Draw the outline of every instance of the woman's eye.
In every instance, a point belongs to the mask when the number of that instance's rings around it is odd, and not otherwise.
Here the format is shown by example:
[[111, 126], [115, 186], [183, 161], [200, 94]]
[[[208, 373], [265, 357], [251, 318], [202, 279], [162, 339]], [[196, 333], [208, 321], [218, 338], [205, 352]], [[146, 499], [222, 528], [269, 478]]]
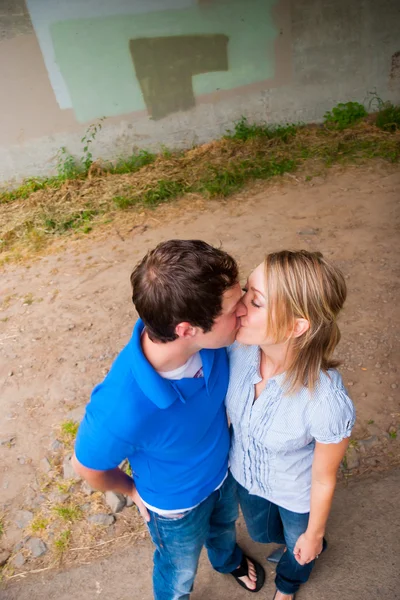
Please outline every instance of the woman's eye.
[[244, 287], [242, 289], [243, 292], [247, 293], [248, 291], [248, 289]]
[[260, 308], [260, 305], [256, 304], [254, 300], [252, 300], [251, 303], [254, 307], [259, 308]]

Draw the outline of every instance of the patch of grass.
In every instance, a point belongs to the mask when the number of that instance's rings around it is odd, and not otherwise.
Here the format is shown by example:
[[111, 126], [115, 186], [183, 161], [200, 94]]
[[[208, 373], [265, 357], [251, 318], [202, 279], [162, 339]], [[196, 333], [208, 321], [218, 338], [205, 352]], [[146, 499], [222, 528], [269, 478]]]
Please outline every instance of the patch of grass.
[[296, 164], [294, 160], [268, 160], [263, 158], [254, 160], [246, 159], [232, 164], [224, 170], [213, 167], [209, 168], [208, 176], [202, 179], [198, 186], [198, 190], [210, 198], [219, 197], [226, 197], [242, 188], [246, 182], [252, 179], [267, 179], [276, 175], [281, 175], [296, 168]]
[[141, 169], [141, 168], [154, 162], [156, 158], [156, 155], [145, 150], [142, 150], [137, 153], [125, 158], [120, 158], [115, 164], [110, 166], [109, 169], [110, 173], [114, 174], [118, 174], [133, 173]]
[[77, 506], [71, 504], [67, 505], [57, 505], [52, 507], [53, 513], [63, 520], [69, 522], [73, 522], [78, 520], [82, 518], [83, 514], [81, 509]]
[[60, 493], [65, 494], [69, 493], [71, 485], [70, 483], [58, 482], [57, 483], [57, 489]]
[[145, 191], [140, 197], [141, 202], [145, 205], [154, 207], [168, 200], [170, 200], [184, 194], [188, 189], [180, 180], [173, 180], [159, 179], [153, 187]]
[[228, 139], [233, 139], [243, 141], [247, 141], [253, 138], [263, 138], [271, 139], [276, 137], [286, 141], [296, 134], [298, 128], [301, 124], [297, 125], [293, 124], [279, 125], [269, 125], [266, 123], [256, 124], [258, 123], [250, 123], [246, 117], [242, 116], [240, 120], [234, 123], [234, 130], [228, 130], [225, 137]]
[[[272, 127], [266, 124], [253, 124], [243, 117], [223, 139], [181, 153], [169, 152], [156, 156], [144, 151], [108, 167], [96, 167], [87, 178], [83, 172], [73, 181], [64, 180], [62, 189], [45, 187], [16, 205], [0, 204], [0, 265], [40, 252], [55, 237], [89, 233], [95, 225], [109, 223], [114, 219], [116, 210], [141, 210], [154, 207], [188, 193], [196, 193], [208, 198], [226, 197], [242, 188], [248, 181], [268, 178], [296, 170], [310, 160], [312, 169], [318, 172], [334, 164], [358, 163], [377, 157], [396, 163], [400, 157], [400, 130], [385, 131], [368, 122], [362, 122], [341, 130], [341, 125], [330, 127], [291, 125]], [[68, 164], [59, 176], [67, 177]]]
[[79, 427], [78, 423], [72, 420], [64, 421], [61, 425], [61, 430], [63, 434], [69, 437], [75, 438]]
[[83, 170], [76, 160], [69, 152], [65, 146], [62, 146], [57, 153], [56, 158], [58, 178], [60, 182], [68, 180], [75, 179], [83, 174]]
[[68, 529], [61, 532], [54, 542], [54, 546], [57, 552], [61, 554], [66, 551], [69, 546], [72, 533], [70, 529]]
[[124, 210], [130, 208], [135, 205], [139, 203], [139, 201], [137, 198], [125, 196], [116, 196], [112, 199], [118, 209]]
[[64, 444], [68, 444], [73, 443], [76, 437], [79, 426], [78, 422], [72, 420], [68, 420], [60, 424], [60, 441], [64, 443]]
[[42, 531], [46, 529], [49, 523], [49, 520], [41, 515], [37, 515], [31, 523], [30, 525], [30, 529], [35, 533]]
[[327, 127], [333, 128], [341, 131], [357, 123], [367, 116], [367, 112], [364, 106], [357, 102], [349, 102], [345, 103], [340, 103], [329, 111], [326, 112], [324, 116], [324, 122]]
[[4, 520], [1, 516], [0, 518], [0, 538], [4, 535], [5, 529]]
[[374, 424], [374, 420], [373, 419], [369, 419], [371, 420], [368, 420], [367, 424], [370, 425]]
[[42, 224], [46, 233], [64, 233], [72, 229], [76, 229], [83, 228], [83, 232], [88, 227], [88, 223], [92, 221], [100, 212], [98, 209], [84, 208], [80, 210], [67, 215], [60, 218], [55, 215], [43, 214], [41, 218]]
[[400, 105], [394, 105], [389, 102], [383, 104], [377, 114], [376, 121], [376, 126], [385, 131], [394, 133], [396, 130], [400, 130]]
[[132, 477], [132, 469], [130, 464], [127, 458], [122, 467], [122, 469], [128, 476]]
[[47, 188], [51, 188], [56, 189], [62, 185], [63, 181], [57, 177], [48, 177], [38, 178], [31, 177], [33, 178], [27, 178], [20, 186], [13, 190], [0, 192], [0, 204], [3, 204], [11, 202], [15, 200], [27, 199], [34, 192]]
[[389, 435], [391, 439], [396, 439], [397, 437], [397, 431], [392, 431], [388, 433], [390, 434]]
[[25, 295], [23, 299], [23, 304], [30, 305], [32, 305], [34, 301], [34, 297], [32, 293], [29, 293]]

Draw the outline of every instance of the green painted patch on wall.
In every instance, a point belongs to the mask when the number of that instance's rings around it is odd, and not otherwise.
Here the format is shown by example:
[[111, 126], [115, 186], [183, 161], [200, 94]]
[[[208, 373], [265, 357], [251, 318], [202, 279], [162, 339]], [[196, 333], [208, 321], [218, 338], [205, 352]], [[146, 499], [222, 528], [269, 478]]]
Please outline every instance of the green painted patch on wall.
[[[220, 90], [229, 90], [275, 77], [275, 61], [274, 44], [279, 34], [271, 12], [277, 0], [233, 0], [228, 3], [215, 3], [183, 10], [174, 10], [105, 18], [72, 20], [55, 23], [50, 26], [57, 62], [68, 87], [77, 119], [82, 122], [105, 116], [113, 116], [147, 109], [154, 118], [159, 118], [176, 111], [191, 108], [195, 97]], [[158, 46], [156, 52], [150, 41], [153, 37], [160, 39], [175, 36], [175, 40], [167, 45], [171, 63], [169, 67]], [[180, 77], [175, 61], [179, 58], [179, 49], [186, 46], [192, 57], [185, 62], [185, 77]], [[192, 40], [192, 46], [188, 45], [188, 36], [212, 36], [215, 53], [214, 61], [210, 59], [210, 49], [202, 42]], [[153, 54], [152, 62], [144, 52], [145, 44]], [[192, 87], [188, 87], [188, 72], [192, 69]], [[165, 98], [156, 98], [165, 85]], [[146, 69], [150, 78], [146, 82]], [[170, 67], [170, 74], [164, 71]]]

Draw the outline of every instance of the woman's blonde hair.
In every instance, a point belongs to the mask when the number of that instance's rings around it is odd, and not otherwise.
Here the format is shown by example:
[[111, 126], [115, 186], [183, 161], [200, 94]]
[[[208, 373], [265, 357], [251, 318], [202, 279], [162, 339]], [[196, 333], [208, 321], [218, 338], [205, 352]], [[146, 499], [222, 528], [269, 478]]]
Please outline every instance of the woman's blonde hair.
[[[347, 291], [345, 280], [342, 272], [324, 258], [320, 252], [299, 251], [284, 251], [268, 254], [265, 259], [267, 326], [267, 335], [279, 343], [289, 339], [294, 355], [292, 363], [286, 372], [286, 384], [290, 393], [302, 385], [313, 389], [322, 371], [337, 367], [340, 363], [331, 357], [340, 339], [340, 333], [336, 319], [345, 302]], [[292, 336], [296, 318], [306, 319], [309, 324], [308, 330], [298, 337]]]

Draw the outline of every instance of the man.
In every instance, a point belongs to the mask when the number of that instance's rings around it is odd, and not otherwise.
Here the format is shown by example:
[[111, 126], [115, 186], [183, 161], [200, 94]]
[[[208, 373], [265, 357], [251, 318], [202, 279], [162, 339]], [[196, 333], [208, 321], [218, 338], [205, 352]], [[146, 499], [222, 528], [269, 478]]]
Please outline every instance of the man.
[[[229, 377], [228, 361], [224, 347], [234, 342], [240, 315], [246, 313], [242, 303], [236, 262], [228, 254], [201, 241], [172, 240], [162, 243], [147, 254], [131, 274], [133, 301], [139, 315], [131, 340], [118, 356], [105, 380], [95, 388], [78, 433], [74, 459], [75, 470], [94, 488], [118, 492], [131, 497], [146, 521], [155, 547], [153, 578], [155, 600], [187, 600], [191, 592], [202, 547], [206, 546], [211, 564], [219, 573], [231, 573], [242, 587], [257, 592], [264, 584], [264, 570], [252, 559], [245, 557], [236, 543], [235, 524], [238, 514], [234, 483], [228, 472], [229, 433], [224, 403]], [[117, 467], [126, 457], [132, 466], [133, 479]]]

